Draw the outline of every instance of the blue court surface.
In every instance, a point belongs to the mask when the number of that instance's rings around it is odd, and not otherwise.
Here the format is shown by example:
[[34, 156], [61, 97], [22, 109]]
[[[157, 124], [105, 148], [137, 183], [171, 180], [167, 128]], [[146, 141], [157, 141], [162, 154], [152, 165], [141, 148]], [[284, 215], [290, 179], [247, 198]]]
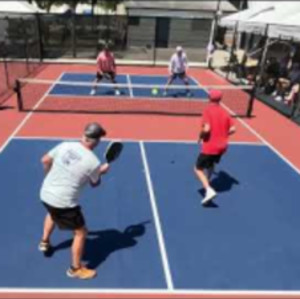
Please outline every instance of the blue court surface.
[[[179, 78], [175, 79], [172, 85], [183, 85], [183, 89], [175, 89], [169, 88], [166, 97], [164, 94], [164, 88], [156, 88], [155, 86], [164, 86], [167, 82], [169, 76], [153, 76], [131, 75], [118, 75], [115, 80], [120, 84], [126, 84], [127, 87], [120, 87], [121, 97], [144, 98], [154, 97], [173, 98], [183, 98], [188, 96], [184, 83]], [[83, 86], [85, 85], [80, 85], [80, 83], [93, 83], [95, 79], [95, 74], [87, 73], [63, 73], [58, 82], [54, 85], [49, 94], [53, 96], [90, 96], [93, 85]], [[192, 87], [190, 99], [207, 100], [207, 93], [204, 89], [200, 87], [198, 82], [192, 78], [188, 78], [189, 82]], [[110, 81], [104, 80], [102, 81], [104, 85], [101, 88], [101, 81], [99, 87], [96, 92], [95, 96], [114, 96], [115, 88], [108, 86], [104, 86]], [[157, 95], [152, 93], [153, 88], [157, 89]], [[60, 84], [59, 81], [64, 82], [71, 82], [71, 84]], [[134, 87], [137, 85], [142, 85], [145, 87]], [[197, 86], [200, 88], [193, 88]], [[79, 85], [75, 84], [79, 83]]]
[[[98, 269], [97, 279], [86, 281], [81, 281], [68, 278], [65, 273], [70, 263], [70, 247], [72, 234], [56, 230], [52, 242], [56, 250], [51, 257], [45, 258], [37, 249], [41, 234], [45, 211], [39, 200], [39, 190], [44, 176], [39, 158], [60, 141], [53, 140], [14, 139], [0, 156], [1, 195], [0, 226], [1, 243], [0, 252], [0, 288], [64, 288], [77, 289], [190, 290], [300, 290], [300, 244], [299, 231], [300, 223], [299, 210], [300, 176], [266, 146], [254, 144], [233, 144], [219, 166], [213, 180], [213, 185], [219, 194], [212, 206], [205, 208], [201, 206], [201, 185], [193, 175], [193, 167], [198, 151], [197, 144], [125, 142], [123, 153], [111, 168], [111, 172], [105, 176], [101, 187], [95, 189], [87, 188], [81, 196], [81, 202], [90, 232], [87, 242], [84, 259], [90, 267]], [[96, 152], [102, 157], [106, 144], [104, 142]]]

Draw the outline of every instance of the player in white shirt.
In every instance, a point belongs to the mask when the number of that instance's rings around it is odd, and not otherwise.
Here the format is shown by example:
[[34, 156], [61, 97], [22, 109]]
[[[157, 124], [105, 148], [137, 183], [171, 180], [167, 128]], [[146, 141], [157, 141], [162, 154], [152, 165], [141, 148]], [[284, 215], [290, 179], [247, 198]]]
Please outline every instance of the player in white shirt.
[[186, 91], [188, 96], [192, 95], [191, 94], [189, 88], [189, 83], [188, 78], [186, 73], [188, 68], [188, 61], [186, 53], [184, 52], [182, 47], [178, 46], [176, 49], [176, 53], [173, 54], [170, 60], [169, 66], [169, 70], [170, 76], [166, 85], [164, 93], [165, 97], [167, 94], [167, 90], [168, 86], [170, 86], [177, 77], [181, 79], [184, 83], [186, 86]]
[[45, 253], [51, 251], [50, 237], [56, 225], [63, 230], [70, 230], [74, 232], [74, 237], [72, 247], [72, 262], [71, 266], [67, 271], [67, 275], [72, 278], [87, 279], [92, 278], [96, 276], [96, 271], [84, 267], [81, 263], [87, 232], [84, 217], [78, 202], [80, 193], [84, 186], [89, 184], [93, 187], [99, 186], [101, 179], [101, 175], [105, 174], [109, 170], [109, 166], [106, 162], [103, 166], [93, 151], [99, 143], [101, 138], [106, 134], [105, 130], [97, 123], [91, 123], [86, 126], [81, 142], [62, 142], [42, 157], [42, 162], [46, 175], [40, 193], [41, 199], [48, 212], [45, 219], [42, 239], [39, 245], [39, 250]]

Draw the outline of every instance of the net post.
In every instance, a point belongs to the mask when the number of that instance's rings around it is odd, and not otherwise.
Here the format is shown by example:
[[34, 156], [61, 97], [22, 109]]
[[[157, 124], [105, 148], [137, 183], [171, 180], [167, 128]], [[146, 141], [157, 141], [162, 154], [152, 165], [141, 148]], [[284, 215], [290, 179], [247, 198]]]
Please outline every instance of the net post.
[[254, 85], [252, 89], [251, 88], [249, 103], [246, 116], [249, 118], [252, 117], [253, 110], [254, 104], [256, 93], [256, 85]]
[[14, 90], [15, 91], [17, 95], [17, 99], [18, 109], [20, 111], [24, 111], [23, 103], [22, 99], [21, 90], [21, 84], [19, 80], [18, 79], [15, 81], [15, 85]]

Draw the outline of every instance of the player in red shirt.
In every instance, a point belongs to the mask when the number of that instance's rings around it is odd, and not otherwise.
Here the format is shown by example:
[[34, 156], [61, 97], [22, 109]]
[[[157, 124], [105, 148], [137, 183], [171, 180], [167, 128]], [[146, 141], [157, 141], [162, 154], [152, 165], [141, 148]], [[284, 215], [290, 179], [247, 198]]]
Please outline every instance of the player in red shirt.
[[209, 181], [214, 170], [215, 164], [219, 163], [223, 154], [227, 151], [229, 136], [235, 132], [235, 127], [232, 119], [228, 112], [223, 109], [220, 104], [222, 97], [221, 91], [217, 90], [210, 90], [209, 95], [210, 103], [203, 113], [202, 125], [199, 137], [200, 142], [202, 142], [202, 151], [199, 156], [194, 170], [198, 178], [202, 183], [206, 191], [205, 197], [202, 201], [203, 206], [208, 203], [218, 194], [211, 186]]
[[[104, 47], [103, 51], [100, 52], [97, 58], [97, 70], [95, 83], [97, 84], [98, 83], [105, 78], [106, 79], [115, 84], [115, 94], [120, 96], [120, 92], [116, 84], [117, 84], [116, 79], [116, 65], [114, 55], [110, 50], [108, 44], [105, 44]], [[95, 96], [96, 92], [97, 86], [95, 85], [92, 89], [90, 94]]]

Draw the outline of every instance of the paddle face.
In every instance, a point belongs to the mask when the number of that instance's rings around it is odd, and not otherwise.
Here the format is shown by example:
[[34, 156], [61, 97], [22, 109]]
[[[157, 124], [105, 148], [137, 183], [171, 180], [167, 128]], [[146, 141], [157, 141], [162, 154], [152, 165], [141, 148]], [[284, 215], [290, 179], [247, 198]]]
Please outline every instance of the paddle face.
[[110, 163], [116, 160], [120, 155], [123, 149], [123, 144], [120, 142], [113, 142], [109, 144], [106, 150], [105, 155], [104, 155], [107, 162]]

